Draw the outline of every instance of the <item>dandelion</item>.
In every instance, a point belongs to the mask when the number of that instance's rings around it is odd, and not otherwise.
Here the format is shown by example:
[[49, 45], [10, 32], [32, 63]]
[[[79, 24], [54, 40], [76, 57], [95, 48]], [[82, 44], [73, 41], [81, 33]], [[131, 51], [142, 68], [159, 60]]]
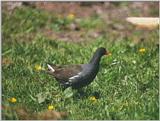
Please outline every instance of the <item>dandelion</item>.
[[48, 110], [54, 110], [56, 108], [52, 105], [49, 105], [48, 108]]
[[13, 97], [8, 100], [12, 103], [16, 103], [17, 101], [17, 99]]
[[96, 101], [97, 101], [96, 97], [94, 96], [92, 96], [88, 99], [95, 102]]
[[74, 20], [75, 16], [74, 14], [70, 14], [66, 17], [70, 20]]
[[35, 70], [38, 71], [45, 70], [39, 65], [35, 65]]
[[144, 48], [140, 48], [139, 51], [141, 53], [143, 53], [147, 50]]

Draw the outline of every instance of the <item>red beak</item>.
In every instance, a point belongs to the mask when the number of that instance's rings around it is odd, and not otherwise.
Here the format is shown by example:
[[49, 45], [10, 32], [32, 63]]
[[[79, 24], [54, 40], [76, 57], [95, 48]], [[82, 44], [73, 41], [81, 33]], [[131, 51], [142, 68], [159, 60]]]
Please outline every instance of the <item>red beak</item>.
[[106, 52], [105, 55], [112, 55], [111, 52]]

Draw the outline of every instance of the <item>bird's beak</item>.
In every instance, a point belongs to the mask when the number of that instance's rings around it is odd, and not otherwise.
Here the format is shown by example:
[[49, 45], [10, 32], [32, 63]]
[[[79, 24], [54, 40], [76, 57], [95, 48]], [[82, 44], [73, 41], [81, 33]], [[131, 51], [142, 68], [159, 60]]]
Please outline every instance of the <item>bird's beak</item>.
[[111, 52], [107, 52], [104, 54], [108, 56], [112, 55]]

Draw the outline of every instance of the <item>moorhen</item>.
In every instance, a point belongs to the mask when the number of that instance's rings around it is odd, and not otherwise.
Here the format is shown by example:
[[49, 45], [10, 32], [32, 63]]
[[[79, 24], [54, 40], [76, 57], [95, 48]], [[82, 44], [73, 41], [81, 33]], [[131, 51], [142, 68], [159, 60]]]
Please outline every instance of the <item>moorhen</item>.
[[102, 56], [104, 55], [108, 55], [109, 53], [105, 48], [101, 47], [99, 48], [98, 48], [89, 62], [90, 63], [85, 64], [73, 65], [68, 65], [58, 66], [51, 64], [47, 64], [48, 68], [47, 73], [55, 77], [56, 80], [66, 88], [68, 87], [72, 87], [74, 89], [78, 89], [82, 87], [86, 86], [92, 82], [96, 76], [99, 70], [99, 64]]

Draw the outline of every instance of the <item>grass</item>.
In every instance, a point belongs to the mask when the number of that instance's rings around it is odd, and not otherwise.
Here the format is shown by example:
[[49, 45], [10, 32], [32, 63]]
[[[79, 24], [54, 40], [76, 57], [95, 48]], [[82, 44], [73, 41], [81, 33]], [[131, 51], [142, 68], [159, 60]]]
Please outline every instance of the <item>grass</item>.
[[[48, 27], [53, 24], [55, 16], [48, 16], [48, 13], [38, 10], [24, 7], [24, 8], [15, 10], [11, 15], [7, 15], [5, 11], [2, 14], [2, 63], [2, 104], [12, 107], [13, 106], [24, 105], [35, 112], [39, 112], [47, 109], [48, 105], [54, 105], [56, 111], [65, 111], [70, 113], [67, 119], [71, 120], [72, 119], [127, 119], [135, 120], [146, 119], [152, 119], [159, 120], [159, 77], [158, 70], [159, 65], [158, 61], [159, 53], [158, 54], [159, 49], [156, 44], [158, 36], [158, 31], [152, 31], [146, 41], [144, 41], [134, 45], [132, 38], [119, 40], [119, 38], [113, 41], [108, 34], [97, 38], [93, 41], [89, 41], [78, 43], [64, 42], [56, 40], [52, 40], [48, 39], [37, 31], [42, 28]], [[85, 95], [80, 95], [76, 90], [71, 90], [74, 94], [67, 97], [68, 93], [62, 90], [54, 78], [44, 73], [35, 70], [35, 65], [39, 65], [46, 69], [46, 62], [63, 65], [64, 64], [68, 64], [87, 63], [96, 49], [102, 46], [109, 49], [108, 50], [112, 52], [112, 56], [104, 57], [101, 61], [101, 68], [95, 80], [88, 86], [84, 89]], [[86, 29], [97, 27], [99, 22], [96, 17], [95, 21], [89, 19], [80, 21], [85, 23], [80, 23], [80, 25], [85, 26], [87, 25]], [[6, 112], [2, 110], [3, 119], [17, 119], [16, 114], [12, 115], [11, 112]], [[15, 104], [11, 104], [7, 99], [14, 97], [18, 100]], [[27, 35], [30, 35], [34, 33], [34, 36], [31, 41], [30, 38], [26, 38]], [[147, 50], [143, 53], [139, 52], [139, 48], [144, 48]], [[96, 101], [89, 100], [91, 96], [96, 96]], [[38, 98], [44, 98], [39, 100], [42, 102], [38, 102]]]

